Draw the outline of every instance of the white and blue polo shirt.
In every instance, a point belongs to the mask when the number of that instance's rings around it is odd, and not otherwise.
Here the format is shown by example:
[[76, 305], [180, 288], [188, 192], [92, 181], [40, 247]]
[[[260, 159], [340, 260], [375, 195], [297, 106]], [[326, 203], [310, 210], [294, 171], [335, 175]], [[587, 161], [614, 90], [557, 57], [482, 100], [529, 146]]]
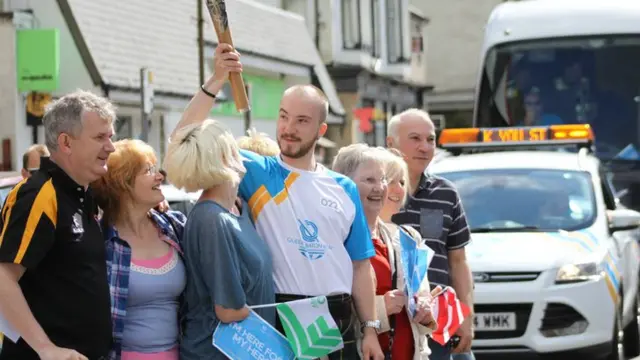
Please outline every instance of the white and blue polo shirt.
[[363, 260], [374, 256], [375, 252], [357, 188], [354, 182], [347, 177], [329, 170], [319, 164], [316, 171], [306, 171], [290, 167], [281, 160], [279, 156], [265, 157], [243, 150], [244, 164], [247, 172], [240, 185], [239, 194], [247, 203], [258, 232], [267, 243], [272, 253], [276, 293], [312, 296], [340, 294], [352, 294], [353, 272], [352, 261]]

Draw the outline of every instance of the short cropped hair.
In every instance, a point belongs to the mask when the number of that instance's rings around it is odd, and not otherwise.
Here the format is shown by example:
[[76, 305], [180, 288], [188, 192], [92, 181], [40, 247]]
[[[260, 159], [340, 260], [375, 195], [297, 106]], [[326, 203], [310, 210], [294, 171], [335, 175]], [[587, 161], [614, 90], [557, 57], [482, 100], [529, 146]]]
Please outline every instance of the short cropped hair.
[[334, 159], [332, 167], [333, 171], [340, 173], [348, 177], [352, 178], [360, 165], [367, 162], [372, 161], [384, 166], [385, 162], [384, 156], [378, 148], [373, 148], [365, 144], [359, 143], [349, 145], [340, 149]]
[[28, 170], [28, 162], [29, 158], [32, 153], [36, 153], [41, 157], [46, 157], [50, 156], [50, 154], [46, 146], [42, 144], [37, 144], [30, 146], [27, 150], [23, 155], [22, 160], [23, 169]]
[[164, 168], [167, 173], [169, 182], [175, 186], [184, 189], [188, 192], [192, 192], [209, 189], [227, 182], [238, 184], [242, 175], [245, 171], [236, 141], [229, 130], [220, 122], [209, 119], [203, 122], [189, 125], [179, 129], [170, 141], [164, 163]]
[[387, 128], [387, 132], [388, 136], [393, 137], [391, 138], [397, 139], [398, 135], [397, 131], [399, 125], [404, 117], [409, 116], [414, 116], [423, 118], [426, 120], [431, 121], [428, 112], [421, 109], [415, 108], [411, 108], [406, 110], [391, 117], [392, 118], [388, 121]]
[[268, 137], [268, 135], [264, 133], [258, 133], [256, 129], [252, 127], [252, 129], [247, 130], [247, 136], [242, 136], [237, 139], [237, 143], [240, 149], [251, 151], [260, 155], [267, 156], [274, 156], [280, 153], [279, 146], [277, 142]]
[[98, 205], [103, 211], [103, 218], [107, 224], [111, 225], [120, 218], [117, 217], [124, 215], [122, 211], [125, 204], [132, 199], [136, 177], [140, 175], [148, 165], [155, 165], [157, 162], [157, 157], [152, 147], [141, 140], [133, 139], [124, 139], [114, 143], [115, 151], [109, 155], [107, 162], [107, 173], [99, 179], [93, 182], [91, 186]]
[[87, 91], [78, 90], [74, 92], [64, 96], [48, 105], [43, 117], [43, 121], [45, 137], [45, 143], [49, 150], [53, 151], [57, 150], [57, 141], [61, 133], [77, 136], [82, 129], [84, 113], [91, 112], [96, 114], [103, 120], [113, 123], [116, 119], [115, 108], [111, 102], [105, 98], [99, 96]]
[[385, 158], [385, 175], [388, 182], [404, 179], [404, 183], [403, 187], [406, 193], [405, 199], [401, 199], [403, 204], [406, 200], [406, 196], [413, 191], [410, 186], [409, 181], [409, 175], [408, 166], [404, 159], [402, 153], [396, 149], [392, 148], [383, 149], [389, 154]]
[[324, 92], [319, 88], [313, 85], [309, 84], [301, 84], [297, 85], [294, 85], [285, 90], [284, 95], [295, 92], [316, 97], [320, 100], [322, 108], [320, 116], [320, 123], [326, 122], [329, 114], [329, 102], [328, 98]]

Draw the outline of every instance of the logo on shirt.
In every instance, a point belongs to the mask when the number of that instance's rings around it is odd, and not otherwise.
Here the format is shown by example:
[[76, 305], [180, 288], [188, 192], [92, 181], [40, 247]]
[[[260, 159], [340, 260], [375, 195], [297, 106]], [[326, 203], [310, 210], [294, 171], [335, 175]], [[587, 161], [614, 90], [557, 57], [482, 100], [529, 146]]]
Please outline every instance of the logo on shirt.
[[320, 203], [321, 203], [322, 206], [330, 208], [330, 209], [335, 211], [338, 212], [339, 210], [337, 201], [327, 198], [322, 198]]
[[83, 227], [82, 214], [78, 213], [74, 213], [72, 220], [72, 225], [71, 229], [73, 234], [78, 235], [82, 234], [84, 231]]
[[317, 260], [323, 258], [327, 250], [330, 250], [334, 247], [322, 243], [318, 237], [319, 233], [318, 226], [313, 222], [309, 220], [302, 220], [298, 219], [300, 238], [288, 238], [287, 242], [297, 246], [299, 251], [302, 255], [310, 260]]
[[318, 238], [318, 228], [316, 224], [308, 220], [302, 221], [298, 220], [300, 226], [299, 226], [302, 237], [304, 241], [309, 242], [316, 242], [318, 241], [317, 236]]

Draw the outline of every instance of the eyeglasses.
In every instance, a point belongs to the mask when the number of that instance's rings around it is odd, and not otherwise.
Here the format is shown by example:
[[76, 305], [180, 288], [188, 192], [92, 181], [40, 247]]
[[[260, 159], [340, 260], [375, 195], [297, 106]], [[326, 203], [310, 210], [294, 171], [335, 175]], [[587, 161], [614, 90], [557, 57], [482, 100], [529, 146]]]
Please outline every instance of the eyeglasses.
[[159, 173], [160, 173], [164, 172], [158, 168], [157, 165], [149, 165], [144, 174], [147, 175], [152, 175], [154, 176]]

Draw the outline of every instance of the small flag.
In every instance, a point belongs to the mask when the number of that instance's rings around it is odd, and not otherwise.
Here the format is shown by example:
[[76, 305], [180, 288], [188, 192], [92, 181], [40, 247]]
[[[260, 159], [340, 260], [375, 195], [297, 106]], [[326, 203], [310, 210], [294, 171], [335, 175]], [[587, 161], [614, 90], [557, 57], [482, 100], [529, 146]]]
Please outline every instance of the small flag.
[[415, 240], [406, 232], [401, 228], [399, 235], [401, 246], [401, 264], [403, 267], [405, 286], [405, 293], [408, 298], [408, 309], [412, 318], [416, 313], [416, 302], [415, 295], [419, 293], [423, 282], [427, 276], [428, 268], [435, 254], [427, 245], [421, 244], [417, 244]]
[[344, 347], [343, 341], [341, 333], [331, 315], [328, 306], [326, 296], [320, 296], [312, 298], [299, 300], [278, 304], [276, 308], [285, 332], [287, 338], [295, 354], [297, 359], [316, 359], [341, 349]]
[[437, 323], [438, 328], [431, 334], [432, 339], [438, 343], [444, 346], [455, 333], [469, 315], [470, 311], [469, 307], [458, 299], [454, 289], [450, 287], [446, 287], [443, 291], [434, 298], [434, 303], [432, 307], [432, 313]]

